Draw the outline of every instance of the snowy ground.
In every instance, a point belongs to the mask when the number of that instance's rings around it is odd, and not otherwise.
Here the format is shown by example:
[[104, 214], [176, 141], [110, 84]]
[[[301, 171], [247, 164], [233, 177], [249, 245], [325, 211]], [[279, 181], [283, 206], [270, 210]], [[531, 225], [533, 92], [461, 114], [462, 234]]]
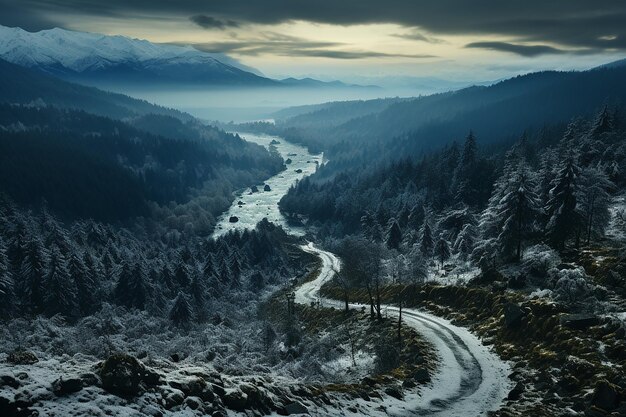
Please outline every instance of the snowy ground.
[[[430, 384], [418, 391], [407, 393], [402, 401], [386, 397], [382, 402], [383, 409], [368, 407], [367, 415], [386, 415], [399, 416], [408, 414], [426, 416], [464, 417], [483, 416], [500, 407], [512, 387], [512, 383], [509, 379], [510, 367], [466, 329], [453, 325], [449, 321], [430, 314], [412, 309], [403, 309], [403, 315], [406, 323], [414, 328], [436, 348], [440, 361], [440, 368]], [[322, 306], [341, 308], [342, 302], [320, 298], [319, 291], [322, 285], [333, 277], [341, 267], [339, 259], [331, 253], [319, 249], [310, 244], [303, 247], [304, 250], [318, 255], [323, 263], [322, 269], [317, 279], [303, 285], [296, 290], [296, 302], [304, 304], [320, 302]], [[397, 308], [393, 306], [383, 306], [389, 316], [398, 316]], [[353, 304], [352, 308], [361, 308], [363, 305]], [[336, 415], [351, 415], [348, 412]]]

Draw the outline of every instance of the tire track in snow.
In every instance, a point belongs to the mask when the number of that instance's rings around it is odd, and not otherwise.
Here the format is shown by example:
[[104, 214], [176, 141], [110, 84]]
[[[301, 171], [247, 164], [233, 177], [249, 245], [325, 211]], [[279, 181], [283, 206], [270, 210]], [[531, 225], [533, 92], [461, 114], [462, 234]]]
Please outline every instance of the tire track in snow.
[[[510, 371], [509, 365], [502, 361], [466, 329], [454, 325], [447, 320], [428, 313], [412, 309], [402, 309], [404, 323], [415, 329], [434, 346], [440, 361], [436, 374], [432, 378], [431, 383], [421, 388], [416, 398], [411, 400], [402, 410], [390, 411], [390, 415], [405, 415], [453, 417], [465, 417], [482, 416], [500, 407], [512, 387], [508, 375]], [[307, 252], [317, 255], [322, 261], [322, 267], [316, 279], [301, 286], [295, 291], [297, 302], [303, 304], [319, 303], [323, 306], [343, 308], [343, 302], [336, 300], [320, 298], [319, 292], [323, 284], [332, 278], [341, 269], [341, 262], [334, 254], [317, 248], [311, 243], [301, 248]], [[399, 308], [384, 304], [384, 309], [389, 316], [397, 317]], [[350, 308], [362, 308], [363, 304], [350, 304]]]

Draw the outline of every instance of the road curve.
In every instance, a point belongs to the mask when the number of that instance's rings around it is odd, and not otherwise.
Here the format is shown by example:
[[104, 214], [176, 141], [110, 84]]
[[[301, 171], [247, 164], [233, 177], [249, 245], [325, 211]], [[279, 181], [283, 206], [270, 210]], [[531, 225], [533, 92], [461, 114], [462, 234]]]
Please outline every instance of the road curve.
[[[439, 366], [429, 385], [422, 387], [415, 397], [406, 396], [410, 401], [402, 410], [392, 411], [389, 415], [402, 415], [460, 417], [485, 416], [489, 411], [498, 410], [512, 387], [509, 377], [510, 367], [480, 342], [480, 340], [466, 329], [453, 325], [447, 320], [434, 315], [413, 309], [403, 309], [403, 321], [415, 329], [433, 345], [439, 358]], [[341, 262], [334, 254], [319, 249], [311, 243], [301, 248], [307, 252], [317, 255], [322, 261], [321, 271], [316, 279], [301, 286], [295, 291], [297, 303], [305, 304], [318, 303], [323, 306], [342, 308], [343, 302], [319, 297], [319, 293], [322, 285], [333, 277], [341, 269]], [[397, 317], [398, 307], [383, 305], [383, 310], [388, 316]], [[353, 308], [362, 308], [360, 304], [349, 304]]]

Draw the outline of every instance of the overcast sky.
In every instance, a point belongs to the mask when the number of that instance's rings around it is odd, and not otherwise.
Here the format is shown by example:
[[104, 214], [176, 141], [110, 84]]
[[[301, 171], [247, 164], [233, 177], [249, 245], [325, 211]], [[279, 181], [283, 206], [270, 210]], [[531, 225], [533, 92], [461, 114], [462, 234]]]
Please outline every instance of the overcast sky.
[[430, 76], [462, 80], [489, 80], [540, 69], [579, 69], [626, 57], [626, 0], [425, 0], [317, 0], [313, 1], [279, 0], [0, 0], [0, 24], [19, 27], [32, 31], [56, 27], [109, 34], [118, 34], [165, 43], [191, 44], [206, 51], [225, 53], [273, 77], [314, 75], [318, 77], [348, 79], [356, 77], [399, 76]]

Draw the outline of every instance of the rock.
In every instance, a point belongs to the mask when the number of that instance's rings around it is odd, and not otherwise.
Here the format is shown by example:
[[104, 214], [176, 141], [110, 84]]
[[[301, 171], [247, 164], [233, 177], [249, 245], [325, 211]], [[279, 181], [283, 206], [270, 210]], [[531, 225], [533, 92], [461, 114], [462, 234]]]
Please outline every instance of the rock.
[[378, 384], [377, 383], [373, 378], [367, 376], [363, 378], [361, 382], [364, 386], [365, 385], [372, 387]]
[[175, 363], [178, 363], [180, 360], [181, 359], [179, 354], [175, 353], [173, 354], [171, 354], [170, 357], [171, 361]]
[[273, 139], [270, 143], [270, 145], [277, 145], [281, 143], [280, 141]]
[[213, 392], [209, 387], [205, 380], [199, 377], [193, 377], [185, 381], [181, 382], [170, 381], [169, 385], [183, 392], [186, 396], [197, 397], [201, 398], [204, 401], [212, 402], [214, 400], [215, 396]]
[[303, 172], [302, 169], [296, 169], [295, 172], [299, 174]]
[[504, 305], [504, 314], [505, 324], [507, 328], [511, 329], [519, 327], [521, 324], [522, 319], [525, 315], [525, 313], [519, 305], [509, 302]]
[[402, 387], [407, 389], [411, 389], [416, 387], [417, 385], [414, 381], [410, 380], [404, 380], [402, 383]]
[[414, 381], [418, 383], [426, 383], [430, 381], [431, 380], [430, 375], [427, 369], [423, 368], [422, 368], [418, 370], [417, 370], [413, 376]]
[[15, 350], [7, 355], [6, 361], [12, 364], [17, 365], [31, 365], [39, 361], [36, 355], [30, 351], [22, 350]]
[[134, 357], [126, 354], [115, 354], [105, 360], [100, 371], [100, 376], [102, 381], [102, 385], [105, 390], [111, 393], [122, 396], [136, 396], [142, 391], [145, 385], [155, 385], [159, 383], [159, 375], [148, 369], [138, 360]]
[[235, 411], [242, 412], [246, 409], [247, 397], [248, 396], [241, 391], [237, 390], [233, 390], [226, 392], [222, 399], [227, 408], [231, 409]]
[[395, 387], [389, 387], [384, 390], [384, 391], [386, 394], [396, 399], [401, 400], [403, 399], [403, 395], [399, 389]]
[[0, 376], [0, 388], [7, 386], [12, 388], [15, 389], [19, 388], [21, 384], [19, 380], [18, 380], [12, 376], [8, 375], [4, 375]]
[[610, 411], [617, 409], [619, 407], [621, 400], [620, 390], [617, 386], [606, 381], [599, 381], [595, 387], [591, 401], [591, 404], [603, 410]]
[[285, 411], [287, 415], [306, 414], [308, 414], [308, 410], [305, 406], [298, 402], [295, 402], [285, 405], [284, 410]]
[[257, 186], [255, 185], [251, 187], [251, 192], [254, 193], [258, 192], [259, 191]]
[[507, 281], [507, 286], [512, 289], [521, 289], [525, 287], [526, 283], [526, 278], [525, 274], [519, 274], [519, 275], [509, 278], [508, 283]]
[[267, 192], [271, 191], [271, 187], [270, 186], [266, 184], [264, 187], [264, 191]]
[[78, 392], [83, 389], [83, 383], [81, 379], [77, 378], [72, 378], [64, 379], [61, 377], [52, 383], [52, 388], [55, 395], [60, 396], [64, 396], [69, 395], [73, 393]]
[[80, 375], [80, 378], [83, 384], [83, 386], [100, 386], [101, 384], [100, 378], [95, 374], [90, 372]]
[[593, 315], [585, 314], [567, 314], [560, 317], [560, 324], [565, 327], [576, 330], [583, 330], [588, 328], [600, 324], [600, 320], [597, 316]]
[[188, 397], [184, 400], [184, 405], [193, 410], [198, 410], [202, 408], [203, 408], [203, 403], [201, 399], [197, 397], [192, 396]]
[[232, 223], [237, 223], [239, 220], [240, 219], [236, 216], [232, 216], [229, 218], [229, 222]]
[[237, 204], [240, 206], [245, 205], [245, 203], [243, 201], [239, 200]]
[[164, 400], [164, 404], [166, 409], [170, 409], [174, 407], [182, 404], [185, 398], [183, 392], [176, 389], [168, 388], [162, 392], [162, 395]]
[[524, 390], [524, 385], [520, 382], [518, 382], [515, 386], [509, 393], [507, 397], [507, 400], [512, 401], [518, 401], [521, 396]]
[[2, 395], [0, 395], [0, 415], [9, 417], [16, 416], [18, 411], [18, 407], [16, 403], [13, 401], [6, 397]]
[[287, 164], [287, 165], [292, 163], [293, 162], [291, 158], [287, 158], [289, 159], [285, 160], [285, 164]]

